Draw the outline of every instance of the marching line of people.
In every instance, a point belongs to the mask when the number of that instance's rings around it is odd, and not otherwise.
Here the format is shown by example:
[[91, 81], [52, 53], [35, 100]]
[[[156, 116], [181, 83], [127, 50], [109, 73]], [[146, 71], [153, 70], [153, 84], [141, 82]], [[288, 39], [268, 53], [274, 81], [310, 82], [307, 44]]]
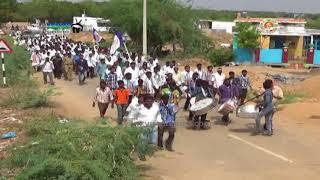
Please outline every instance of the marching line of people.
[[[42, 71], [45, 85], [49, 76], [49, 83], [54, 85], [54, 78], [58, 79], [73, 80], [74, 75], [78, 75], [79, 85], [84, 85], [87, 78], [95, 78], [97, 75], [100, 80], [100, 84], [96, 89], [92, 106], [98, 105], [101, 118], [104, 118], [111, 103], [112, 109], [116, 103], [117, 111], [117, 121], [120, 126], [127, 121], [143, 127], [148, 127], [152, 130], [150, 136], [146, 136], [148, 141], [158, 145], [161, 148], [163, 148], [163, 133], [168, 130], [169, 136], [165, 143], [165, 148], [171, 151], [173, 150], [172, 145], [174, 140], [176, 115], [179, 110], [179, 102], [184, 95], [186, 99], [183, 109], [188, 112], [193, 97], [197, 101], [206, 98], [218, 99], [220, 105], [231, 99], [238, 99], [240, 104], [244, 104], [248, 91], [252, 89], [247, 70], [243, 70], [240, 76], [235, 76], [234, 72], [229, 72], [229, 78], [224, 74], [222, 68], [218, 67], [215, 72], [213, 66], [208, 66], [206, 71], [201, 64], [197, 64], [196, 68], [192, 71], [190, 66], [186, 65], [182, 71], [175, 61], [167, 61], [164, 66], [161, 66], [157, 58], [147, 58], [139, 54], [134, 53], [130, 54], [125, 53], [121, 49], [114, 54], [110, 55], [108, 49], [103, 49], [96, 46], [92, 47], [79, 42], [74, 42], [69, 39], [56, 36], [41, 35], [36, 37], [16, 38], [24, 42], [19, 44], [25, 45], [27, 49], [31, 54], [31, 64], [35, 71]], [[272, 135], [272, 120], [273, 116], [272, 89], [272, 81], [267, 80], [264, 84], [265, 92], [261, 111], [256, 119], [257, 135], [260, 131], [260, 118], [266, 116], [266, 130], [268, 135]], [[195, 116], [190, 112], [187, 121], [193, 123], [201, 121], [202, 123], [201, 128], [206, 129], [207, 115]], [[228, 113], [222, 116], [221, 120], [227, 125], [231, 122]]]

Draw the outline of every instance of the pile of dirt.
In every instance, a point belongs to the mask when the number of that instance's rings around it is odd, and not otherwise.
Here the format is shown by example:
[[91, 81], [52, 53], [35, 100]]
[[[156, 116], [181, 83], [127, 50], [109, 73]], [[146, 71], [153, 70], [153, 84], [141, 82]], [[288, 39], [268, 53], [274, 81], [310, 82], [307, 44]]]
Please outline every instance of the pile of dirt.
[[213, 42], [215, 46], [215, 48], [221, 48], [220, 44], [230, 44], [231, 46], [232, 42], [233, 36], [230, 34], [223, 32], [204, 31], [204, 34], [211, 39], [212, 39]]
[[[93, 37], [92, 32], [82, 32], [78, 33], [70, 33], [68, 37], [69, 38], [75, 41], [88, 42], [92, 43], [93, 41]], [[113, 34], [103, 32], [99, 32], [99, 35], [103, 37], [102, 38], [106, 40], [107, 41], [112, 41], [113, 37]]]
[[320, 86], [320, 76], [318, 75], [319, 76], [310, 77], [310, 78], [295, 85], [290, 87], [287, 87], [288, 90], [293, 91], [297, 91], [301, 92], [306, 93], [307, 96], [311, 98], [309, 99], [314, 102], [320, 102], [320, 92], [319, 94]]

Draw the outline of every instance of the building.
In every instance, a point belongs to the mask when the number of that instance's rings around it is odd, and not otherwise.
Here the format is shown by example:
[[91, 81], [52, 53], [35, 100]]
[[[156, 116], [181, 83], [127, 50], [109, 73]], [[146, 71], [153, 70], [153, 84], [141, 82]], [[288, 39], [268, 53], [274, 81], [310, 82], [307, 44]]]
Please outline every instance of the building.
[[102, 18], [94, 17], [89, 17], [84, 14], [83, 13], [81, 17], [73, 17], [73, 23], [80, 23], [83, 27], [83, 31], [92, 31], [93, 28], [100, 32], [104, 32], [109, 31], [109, 30], [111, 26], [111, 22], [110, 20], [106, 20]]
[[[260, 44], [260, 49], [255, 51], [255, 53], [251, 56], [245, 57], [250, 59], [245, 61], [254, 61], [269, 64], [298, 63], [302, 63], [311, 62], [310, 58], [310, 50], [315, 50], [316, 51], [320, 50], [320, 30], [307, 29], [305, 26], [307, 22], [305, 19], [295, 18], [248, 18], [238, 17], [235, 19], [235, 23], [250, 23], [260, 32], [260, 36], [258, 40]], [[238, 47], [234, 47], [236, 53], [239, 53], [241, 51]], [[237, 41], [237, 34], [235, 33], [233, 41]], [[246, 60], [240, 58], [235, 60], [239, 62]], [[233, 43], [237, 45], [237, 42]], [[319, 61], [320, 64], [320, 58]]]
[[217, 32], [222, 32], [231, 34], [233, 33], [233, 29], [235, 25], [235, 22], [222, 21], [204, 20], [200, 20], [198, 24], [199, 29], [207, 30], [211, 30]]

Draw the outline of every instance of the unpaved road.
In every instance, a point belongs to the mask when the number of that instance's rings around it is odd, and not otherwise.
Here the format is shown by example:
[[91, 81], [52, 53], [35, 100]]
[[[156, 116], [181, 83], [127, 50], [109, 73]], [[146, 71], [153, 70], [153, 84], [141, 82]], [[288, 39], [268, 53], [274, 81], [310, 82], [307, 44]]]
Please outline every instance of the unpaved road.
[[[272, 179], [277, 180], [282, 180], [286, 179], [291, 180], [319, 179], [320, 175], [320, 158], [319, 154], [320, 144], [320, 128], [319, 124], [320, 120], [320, 104], [299, 103], [290, 105], [283, 110], [275, 115], [274, 126], [275, 124], [275, 135], [271, 137], [259, 136], [250, 136], [253, 126], [253, 120], [241, 119], [231, 116], [233, 123], [227, 127], [220, 124], [220, 116], [213, 110], [208, 116], [212, 123], [212, 127], [210, 130], [200, 131], [189, 130], [185, 128], [185, 118], [188, 114], [184, 112], [179, 112], [178, 116], [176, 137], [174, 145], [175, 152], [168, 152], [164, 151], [156, 153], [154, 157], [148, 158], [147, 162], [141, 163], [141, 168], [145, 169], [144, 173], [145, 179], [182, 180], [209, 180], [213, 179], [248, 180], [268, 180]], [[76, 81], [72, 82], [67, 82], [62, 80], [56, 81], [56, 88], [63, 94], [52, 99], [55, 103], [57, 112], [64, 115], [96, 122], [98, 114], [98, 110], [91, 107], [94, 90], [98, 83], [97, 78], [93, 80], [88, 80], [87, 84], [80, 87]], [[115, 119], [116, 114], [114, 109], [109, 109], [108, 112], [111, 117]]]

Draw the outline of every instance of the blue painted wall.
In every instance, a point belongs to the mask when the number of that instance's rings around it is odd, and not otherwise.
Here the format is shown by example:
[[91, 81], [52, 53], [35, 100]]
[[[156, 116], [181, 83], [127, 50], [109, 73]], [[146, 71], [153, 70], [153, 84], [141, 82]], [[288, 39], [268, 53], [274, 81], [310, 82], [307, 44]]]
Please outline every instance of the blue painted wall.
[[234, 50], [235, 58], [235, 62], [241, 64], [245, 63], [249, 63], [253, 62], [253, 51], [249, 49], [243, 48], [237, 48], [235, 49]]
[[282, 63], [282, 49], [261, 49], [260, 52], [260, 61], [261, 63], [270, 64], [277, 64]]
[[314, 64], [320, 65], [320, 50], [315, 50], [314, 57]]

